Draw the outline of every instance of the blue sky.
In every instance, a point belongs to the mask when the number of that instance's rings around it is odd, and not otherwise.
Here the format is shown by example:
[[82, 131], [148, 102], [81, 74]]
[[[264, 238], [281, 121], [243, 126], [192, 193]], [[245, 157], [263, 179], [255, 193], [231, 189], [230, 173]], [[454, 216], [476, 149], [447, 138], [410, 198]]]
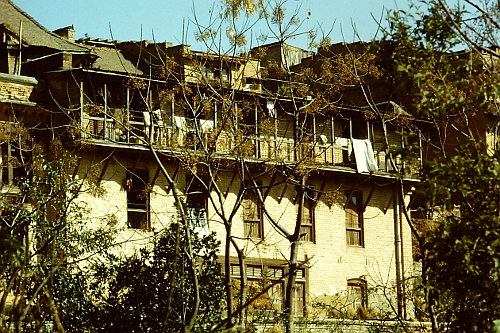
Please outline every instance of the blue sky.
[[[202, 0], [148, 0], [144, 1], [118, 0], [13, 0], [18, 6], [46, 27], [51, 30], [70, 25], [74, 25], [78, 39], [87, 35], [96, 38], [113, 38], [119, 40], [130, 40], [153, 39], [153, 31], [155, 41], [168, 41], [175, 44], [183, 42], [182, 36], [183, 26], [188, 28], [184, 42], [192, 45], [196, 49], [203, 50], [202, 46], [196, 43], [194, 36], [195, 27], [192, 21], [195, 15], [202, 24], [207, 22], [211, 6], [218, 1]], [[372, 16], [379, 18], [384, 15], [384, 9], [403, 9], [407, 4], [408, 0], [288, 0], [286, 4], [289, 12], [300, 6], [303, 31], [320, 25], [325, 32], [331, 31], [330, 37], [333, 42], [345, 41], [350, 42], [358, 40], [353, 33], [352, 23], [355, 25], [362, 40], [368, 40], [372, 39], [377, 30], [377, 25]], [[262, 24], [253, 28], [252, 36], [257, 36], [266, 33], [267, 28]], [[289, 43], [301, 47], [307, 47], [305, 39], [298, 39]]]

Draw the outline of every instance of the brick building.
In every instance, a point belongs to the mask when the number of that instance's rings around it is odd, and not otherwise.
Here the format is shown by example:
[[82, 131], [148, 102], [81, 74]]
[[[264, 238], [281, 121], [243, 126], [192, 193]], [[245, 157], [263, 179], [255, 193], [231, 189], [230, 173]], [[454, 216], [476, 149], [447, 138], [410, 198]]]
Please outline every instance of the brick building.
[[[0, 110], [4, 129], [24, 119], [52, 125], [68, 150], [79, 156], [79, 163], [73, 174], [82, 179], [93, 173], [102, 191], [100, 195], [85, 189], [78, 198], [92, 209], [87, 223], [99, 226], [104, 216], [115, 215], [121, 231], [118, 237], [124, 251], [132, 251], [147, 244], [153, 235], [180, 218], [173, 191], [185, 199], [187, 216], [198, 233], [215, 232], [222, 242], [220, 256], [228, 274], [240, 280], [238, 252], [244, 257], [245, 275], [251, 285], [276, 281], [256, 309], [272, 312], [282, 310], [292, 243], [298, 251], [294, 309], [297, 315], [332, 316], [325, 304], [355, 315], [360, 308], [383, 312], [395, 309], [411, 318], [411, 311], [406, 307], [404, 294], [412, 289], [406, 280], [413, 276], [411, 232], [403, 216], [417, 179], [413, 168], [403, 165], [397, 153], [404, 145], [397, 122], [387, 124], [387, 133], [376, 118], [370, 117], [360, 96], [350, 92], [350, 101], [331, 112], [301, 112], [315, 97], [283, 94], [277, 85], [267, 85], [274, 77], [264, 77], [257, 50], [250, 56], [230, 57], [189, 50], [189, 46], [147, 42], [119, 42], [96, 39], [74, 40], [71, 26], [51, 33], [7, 0], [0, 0], [0, 72]], [[21, 148], [2, 138], [2, 192], [14, 183], [16, 164], [11, 163]], [[299, 66], [311, 60], [311, 52], [293, 48], [293, 65]], [[395, 115], [401, 110], [393, 102], [382, 106]], [[265, 54], [265, 62], [282, 56], [274, 51]], [[165, 176], [161, 167], [165, 169], [174, 185]], [[232, 240], [226, 251], [226, 239]]]

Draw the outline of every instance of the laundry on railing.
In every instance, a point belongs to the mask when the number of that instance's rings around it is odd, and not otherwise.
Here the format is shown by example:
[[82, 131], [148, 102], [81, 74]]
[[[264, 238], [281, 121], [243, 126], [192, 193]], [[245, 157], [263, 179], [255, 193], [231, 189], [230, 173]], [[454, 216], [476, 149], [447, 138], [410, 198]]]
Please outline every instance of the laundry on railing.
[[348, 150], [347, 151], [348, 156], [351, 156], [352, 152], [352, 144], [350, 139], [341, 137], [335, 137], [334, 142], [336, 145], [341, 146], [344, 150]]
[[335, 137], [335, 144], [340, 146], [343, 147], [348, 147], [350, 143], [348, 138], [339, 137]]
[[174, 126], [179, 129], [186, 129], [186, 118], [184, 117], [178, 116], [174, 116]]
[[199, 119], [200, 128], [203, 133], [207, 133], [213, 131], [215, 127], [215, 123], [213, 120]]
[[151, 111], [156, 122], [159, 127], [163, 127], [164, 123], [162, 118], [161, 111], [160, 109], [159, 109]]
[[147, 127], [149, 127], [151, 124], [151, 117], [149, 112], [145, 111], [146, 112], [143, 112], [144, 125]]
[[325, 145], [328, 143], [328, 139], [326, 135], [322, 134], [318, 136], [319, 142], [320, 144]]
[[378, 170], [378, 166], [375, 160], [373, 149], [371, 143], [368, 139], [364, 140], [356, 139], [352, 139], [352, 144], [355, 158], [356, 162], [357, 171], [360, 173], [365, 172], [372, 172]]

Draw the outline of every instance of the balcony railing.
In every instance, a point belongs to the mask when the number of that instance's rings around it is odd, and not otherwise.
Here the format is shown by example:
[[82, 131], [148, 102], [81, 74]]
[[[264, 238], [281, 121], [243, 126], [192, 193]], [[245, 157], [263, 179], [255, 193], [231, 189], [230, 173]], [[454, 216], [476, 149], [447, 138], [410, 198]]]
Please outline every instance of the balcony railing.
[[[151, 143], [160, 149], [176, 151], [187, 150], [197, 152], [209, 152], [221, 156], [233, 157], [238, 156], [256, 160], [288, 163], [301, 162], [311, 165], [324, 166], [338, 166], [356, 169], [356, 161], [347, 138], [336, 138], [335, 142], [329, 144], [319, 143], [295, 143], [293, 139], [268, 136], [247, 136], [235, 135], [230, 132], [202, 126], [193, 126], [192, 120], [184, 122], [184, 127], [168, 126], [162, 123], [155, 123], [151, 126], [146, 126], [144, 121], [130, 121], [125, 125], [119, 124], [112, 119], [103, 117], [85, 117], [82, 122], [82, 138], [106, 144], [112, 143], [121, 144], [146, 144], [151, 137]], [[375, 163], [378, 167], [378, 171], [392, 171], [392, 167], [386, 158], [385, 152], [374, 150]], [[396, 164], [402, 168], [401, 159], [397, 156]]]

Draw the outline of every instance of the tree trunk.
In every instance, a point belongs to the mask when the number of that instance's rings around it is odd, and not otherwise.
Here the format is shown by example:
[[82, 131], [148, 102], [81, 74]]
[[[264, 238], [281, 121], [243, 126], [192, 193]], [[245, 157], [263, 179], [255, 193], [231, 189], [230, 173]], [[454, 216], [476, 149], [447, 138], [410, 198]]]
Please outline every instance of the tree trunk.
[[289, 239], [290, 241], [290, 248], [289, 269], [285, 297], [285, 333], [294, 333], [295, 331], [294, 317], [295, 313], [294, 305], [295, 297], [295, 291], [296, 287], [295, 285], [298, 262], [298, 257], [300, 234], [303, 212], [305, 188], [305, 176], [301, 176], [300, 185], [297, 195], [299, 197], [298, 206], [297, 218], [294, 233]]
[[285, 333], [295, 333], [294, 316], [294, 310], [295, 290], [295, 286], [297, 267], [297, 263], [299, 243], [297, 239], [291, 243], [290, 259], [288, 281], [286, 286], [285, 303]]
[[[231, 281], [230, 258], [231, 236], [231, 224], [226, 224], [225, 251], [225, 255], [224, 262], [225, 260], [224, 271], [224, 280], [226, 299], [227, 314], [227, 318], [231, 318], [233, 312], [232, 298], [231, 291]], [[232, 326], [233, 320], [231, 319], [226, 323], [226, 329]]]

